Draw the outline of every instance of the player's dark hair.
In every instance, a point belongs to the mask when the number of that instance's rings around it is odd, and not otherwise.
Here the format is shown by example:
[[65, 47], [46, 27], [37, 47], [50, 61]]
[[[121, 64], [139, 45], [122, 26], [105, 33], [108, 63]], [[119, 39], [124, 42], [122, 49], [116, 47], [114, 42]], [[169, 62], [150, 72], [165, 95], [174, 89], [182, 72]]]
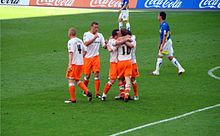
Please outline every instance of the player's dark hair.
[[128, 30], [123, 28], [122, 30], [121, 28], [121, 32], [122, 36], [126, 36], [128, 34]]
[[162, 12], [161, 10], [160, 15], [164, 21], [165, 19], [166, 21], [166, 14], [163, 10]]
[[98, 23], [94, 21], [94, 22], [91, 23], [91, 26], [96, 25], [100, 25]]
[[112, 32], [112, 37], [115, 37], [118, 33], [119, 29], [114, 29]]

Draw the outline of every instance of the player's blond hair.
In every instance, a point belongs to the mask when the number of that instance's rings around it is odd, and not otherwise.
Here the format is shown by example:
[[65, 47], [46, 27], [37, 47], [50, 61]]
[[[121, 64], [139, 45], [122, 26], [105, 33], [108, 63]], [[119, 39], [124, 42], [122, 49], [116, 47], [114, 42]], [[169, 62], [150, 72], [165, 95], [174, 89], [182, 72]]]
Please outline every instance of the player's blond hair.
[[74, 27], [70, 27], [72, 28], [69, 28], [68, 33], [72, 35], [72, 36], [76, 36], [76, 29]]

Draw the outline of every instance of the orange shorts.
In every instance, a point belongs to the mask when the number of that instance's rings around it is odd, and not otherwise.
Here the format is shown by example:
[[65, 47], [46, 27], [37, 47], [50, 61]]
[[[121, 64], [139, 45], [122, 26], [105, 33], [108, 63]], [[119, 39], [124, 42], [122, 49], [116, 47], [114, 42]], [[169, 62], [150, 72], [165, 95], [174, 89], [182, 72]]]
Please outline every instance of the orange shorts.
[[135, 64], [132, 64], [132, 77], [139, 77], [139, 73], [137, 63], [133, 63]]
[[72, 68], [72, 70], [70, 71], [67, 70], [66, 73], [66, 78], [70, 79], [79, 80], [80, 80], [81, 77], [83, 72], [83, 66], [81, 65], [74, 65], [73, 63]]
[[84, 64], [83, 68], [84, 70], [84, 74], [90, 74], [91, 70], [93, 71], [91, 72], [100, 72], [100, 57], [98, 56], [96, 56], [92, 58], [84, 58]]
[[132, 64], [131, 60], [128, 60], [124, 61], [119, 61], [117, 65], [118, 77], [118, 78], [125, 77], [129, 77], [127, 76], [131, 77], [132, 75]]
[[109, 78], [112, 80], [116, 80], [117, 78], [117, 63], [115, 62], [110, 62], [110, 67], [109, 74]]

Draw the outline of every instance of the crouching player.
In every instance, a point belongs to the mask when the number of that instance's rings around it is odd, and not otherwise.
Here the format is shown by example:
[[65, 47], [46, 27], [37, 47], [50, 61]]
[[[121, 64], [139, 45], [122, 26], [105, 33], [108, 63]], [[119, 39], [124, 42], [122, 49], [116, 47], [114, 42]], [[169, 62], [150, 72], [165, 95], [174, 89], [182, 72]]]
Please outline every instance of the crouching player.
[[69, 87], [70, 99], [65, 101], [65, 103], [76, 103], [75, 90], [75, 83], [84, 91], [88, 98], [88, 102], [92, 100], [92, 95], [88, 90], [88, 89], [83, 82], [80, 81], [81, 76], [83, 72], [83, 63], [84, 65], [83, 57], [86, 51], [86, 50], [82, 41], [82, 40], [76, 37], [76, 31], [74, 28], [70, 28], [68, 32], [68, 37], [69, 39], [68, 44], [69, 62], [66, 74], [66, 78], [68, 79]]
[[117, 40], [119, 36], [121, 36], [119, 29], [116, 29], [112, 31], [112, 36], [108, 42], [107, 47], [107, 48], [110, 53], [110, 65], [109, 76], [109, 80], [106, 84], [104, 89], [102, 97], [102, 101], [105, 101], [107, 96], [107, 94], [111, 87], [113, 85], [117, 78], [117, 68], [118, 56], [117, 45], [119, 45], [123, 44], [131, 39], [127, 38], [124, 38], [120, 40]]

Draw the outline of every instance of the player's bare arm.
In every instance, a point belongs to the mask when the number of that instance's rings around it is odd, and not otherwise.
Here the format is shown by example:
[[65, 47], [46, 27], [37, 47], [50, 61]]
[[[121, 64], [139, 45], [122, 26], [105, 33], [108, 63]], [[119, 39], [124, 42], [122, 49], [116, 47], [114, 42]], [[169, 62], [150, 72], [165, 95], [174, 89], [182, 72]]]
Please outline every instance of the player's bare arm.
[[68, 67], [68, 71], [71, 71], [72, 70], [72, 66], [73, 54], [71, 51], [69, 54], [69, 60]]
[[130, 48], [133, 48], [135, 46], [130, 42], [125, 42], [126, 46]]
[[105, 40], [105, 45], [101, 46], [105, 49], [107, 49], [107, 46], [108, 40]]
[[163, 38], [162, 43], [160, 47], [160, 52], [162, 52], [165, 44], [166, 42], [166, 38], [167, 34], [165, 33]]
[[108, 45], [106, 46], [108, 51], [111, 52], [113, 52], [113, 49]]
[[128, 36], [119, 37], [116, 42], [115, 46], [119, 46], [127, 42], [132, 42], [131, 36], [127, 35]]
[[83, 52], [83, 56], [84, 58], [87, 53], [87, 51], [85, 51]]
[[89, 46], [90, 45], [95, 41], [98, 36], [97, 32], [95, 35], [94, 33], [94, 37], [90, 40], [84, 43], [85, 46]]

